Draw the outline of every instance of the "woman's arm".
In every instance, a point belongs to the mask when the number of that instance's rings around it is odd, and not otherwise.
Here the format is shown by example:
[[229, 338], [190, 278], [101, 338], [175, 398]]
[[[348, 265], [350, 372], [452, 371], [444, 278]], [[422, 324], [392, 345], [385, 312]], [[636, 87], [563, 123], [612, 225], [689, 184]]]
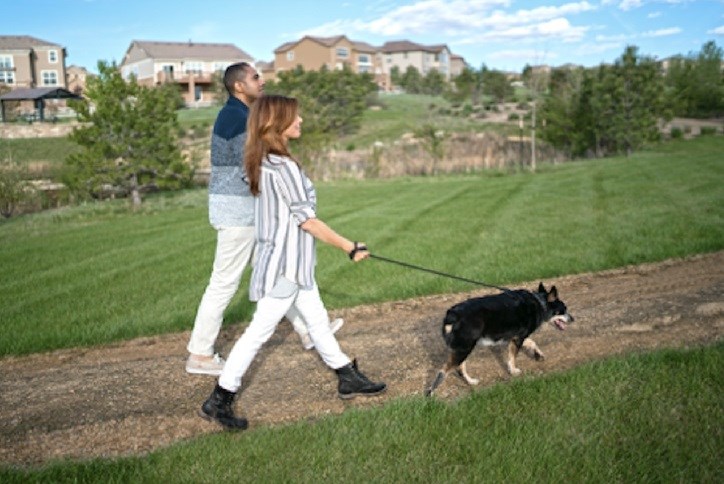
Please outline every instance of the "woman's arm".
[[[310, 218], [301, 224], [300, 227], [322, 242], [338, 248], [348, 254], [355, 249], [355, 243], [337, 233], [321, 220], [317, 218]], [[356, 252], [353, 260], [356, 262], [369, 257], [369, 252], [365, 249]], [[364, 246], [364, 243], [358, 241], [358, 246]]]

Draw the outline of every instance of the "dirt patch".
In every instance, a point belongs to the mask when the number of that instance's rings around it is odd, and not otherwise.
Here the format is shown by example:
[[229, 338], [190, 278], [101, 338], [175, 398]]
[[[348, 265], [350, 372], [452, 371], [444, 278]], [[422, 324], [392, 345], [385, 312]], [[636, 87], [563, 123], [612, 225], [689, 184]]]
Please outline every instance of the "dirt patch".
[[[0, 360], [0, 462], [13, 465], [33, 465], [59, 458], [79, 459], [140, 454], [204, 433], [219, 432], [220, 428], [197, 417], [196, 411], [214, 385], [214, 377], [189, 376], [184, 372], [185, 346], [190, 333], [186, 332], [85, 349], [75, 349]], [[544, 281], [556, 285], [577, 321], [562, 333], [545, 326], [534, 337], [547, 358], [539, 363], [522, 355], [518, 363], [524, 374], [535, 375], [564, 370], [591, 360], [634, 351], [703, 345], [720, 340], [724, 331], [724, 251], [695, 257]], [[462, 294], [444, 295], [331, 311], [331, 317], [344, 317], [347, 322], [337, 335], [344, 352], [360, 359], [361, 370], [388, 383], [389, 390], [383, 397], [343, 402], [336, 397], [336, 379], [313, 351], [304, 351], [287, 323], [280, 325], [255, 362], [247, 376], [237, 409], [250, 419], [252, 428], [341, 413], [348, 407], [377, 406], [396, 398], [421, 395], [446, 357], [440, 330], [441, 318], [449, 306], [468, 297], [486, 293], [480, 290]], [[477, 348], [468, 360], [468, 371], [485, 386], [509, 380], [499, 355], [486, 348]], [[451, 400], [476, 390], [452, 375], [438, 389], [436, 398]], [[242, 329], [236, 325], [223, 330], [220, 344], [226, 354]], [[520, 287], [537, 288], [537, 280]]]

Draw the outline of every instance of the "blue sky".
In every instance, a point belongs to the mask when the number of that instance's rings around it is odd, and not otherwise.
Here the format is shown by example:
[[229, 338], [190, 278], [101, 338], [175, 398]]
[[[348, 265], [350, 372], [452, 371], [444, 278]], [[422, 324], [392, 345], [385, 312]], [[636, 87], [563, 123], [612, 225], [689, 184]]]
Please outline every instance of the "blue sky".
[[711, 39], [724, 48], [724, 0], [590, 0], [586, 1], [518, 0], [256, 0], [2, 0], [3, 20], [0, 35], [30, 35], [63, 45], [69, 53], [67, 64], [81, 65], [95, 72], [98, 59], [120, 62], [131, 40], [185, 41], [233, 43], [258, 60], [272, 61], [274, 49], [283, 43], [309, 35], [327, 36], [345, 34], [350, 39], [380, 45], [387, 41], [404, 39], [423, 44], [446, 44], [477, 70], [483, 63], [492, 69], [519, 71], [527, 64], [561, 65], [569, 62], [589, 66], [615, 61], [627, 45], [637, 45], [640, 53], [660, 58], [699, 51], [704, 43]]

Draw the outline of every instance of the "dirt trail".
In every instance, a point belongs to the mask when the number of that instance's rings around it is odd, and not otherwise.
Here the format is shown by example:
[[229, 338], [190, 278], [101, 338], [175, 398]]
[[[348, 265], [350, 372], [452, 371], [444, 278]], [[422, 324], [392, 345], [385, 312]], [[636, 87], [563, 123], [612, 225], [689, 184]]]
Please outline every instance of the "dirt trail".
[[[189, 376], [183, 372], [188, 332], [136, 340], [103, 347], [59, 351], [45, 354], [0, 359], [0, 462], [13, 465], [33, 465], [59, 458], [82, 458], [139, 454], [205, 433], [221, 431], [218, 427], [197, 417], [195, 412], [214, 385], [214, 377]], [[577, 321], [562, 333], [545, 326], [534, 337], [547, 359], [541, 363], [521, 355], [519, 365], [525, 374], [534, 375], [563, 370], [591, 360], [632, 351], [712, 344], [724, 334], [724, 251], [685, 259], [543, 281], [555, 285]], [[303, 351], [289, 324], [282, 324], [260, 354], [247, 377], [238, 408], [250, 419], [252, 428], [340, 413], [350, 406], [381, 405], [392, 399], [421, 394], [446, 356], [440, 332], [440, 321], [448, 306], [484, 291], [436, 296], [330, 312], [332, 317], [345, 317], [346, 323], [337, 336], [346, 354], [358, 357], [364, 373], [387, 382], [390, 390], [382, 397], [344, 402], [336, 398], [336, 379], [314, 352]], [[477, 348], [468, 360], [468, 371], [485, 386], [509, 379], [497, 354], [489, 349]], [[474, 390], [452, 375], [439, 387], [436, 398], [453, 399]], [[223, 331], [221, 349], [226, 354], [241, 330], [238, 324]], [[538, 280], [519, 286], [534, 289]]]

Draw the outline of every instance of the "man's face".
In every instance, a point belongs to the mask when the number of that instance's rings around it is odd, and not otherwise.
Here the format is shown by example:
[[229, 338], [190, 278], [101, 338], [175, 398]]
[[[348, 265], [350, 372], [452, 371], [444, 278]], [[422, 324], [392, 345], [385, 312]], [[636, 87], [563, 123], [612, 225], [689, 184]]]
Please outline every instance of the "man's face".
[[236, 84], [238, 84], [237, 88], [251, 101], [255, 100], [263, 94], [264, 81], [254, 67], [250, 67], [245, 70], [245, 75], [243, 79]]

